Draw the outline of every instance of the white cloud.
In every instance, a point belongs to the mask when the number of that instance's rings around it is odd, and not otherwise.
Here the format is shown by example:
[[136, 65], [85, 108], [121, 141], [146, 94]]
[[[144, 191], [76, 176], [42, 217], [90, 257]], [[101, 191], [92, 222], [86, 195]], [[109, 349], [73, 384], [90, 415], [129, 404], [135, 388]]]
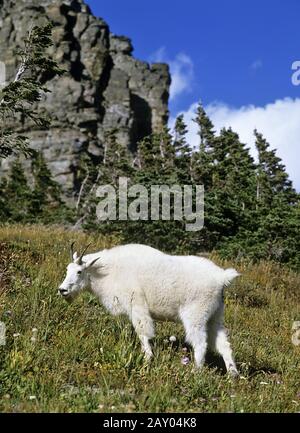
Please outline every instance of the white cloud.
[[[239, 134], [241, 141], [247, 144], [250, 149], [253, 156], [256, 157], [253, 132], [255, 128], [262, 133], [269, 143], [272, 149], [277, 149], [277, 154], [282, 159], [293, 182], [295, 187], [300, 191], [300, 121], [300, 98], [293, 99], [289, 98], [284, 98], [268, 104], [262, 107], [252, 105], [244, 106], [237, 108], [231, 107], [224, 103], [218, 102], [212, 103], [205, 107], [206, 112], [214, 124], [216, 131], [218, 131], [223, 127], [227, 127], [231, 126], [233, 130]], [[188, 138], [190, 143], [197, 147], [199, 139], [196, 125], [192, 120], [195, 116], [195, 112], [197, 105], [196, 103], [191, 105], [187, 111], [183, 113], [184, 117], [189, 129]], [[174, 123], [174, 119], [170, 119], [170, 126], [173, 127]]]
[[168, 58], [165, 47], [162, 47], [154, 53], [150, 58], [150, 62], [164, 62], [168, 63], [170, 67], [171, 79], [172, 79], [170, 89], [170, 100], [172, 101], [182, 93], [191, 91], [194, 78], [194, 67], [193, 62], [190, 57], [186, 54], [182, 52], [178, 53], [173, 60]]
[[182, 93], [188, 91], [188, 92], [192, 90], [193, 72], [193, 63], [189, 56], [183, 53], [179, 53], [174, 60], [169, 62], [170, 66], [171, 75], [172, 79], [170, 89], [170, 100], [172, 100]]
[[163, 46], [162, 46], [155, 52], [150, 56], [149, 61], [152, 62], [156, 62], [161, 63], [159, 62], [164, 62], [166, 57], [166, 48]]

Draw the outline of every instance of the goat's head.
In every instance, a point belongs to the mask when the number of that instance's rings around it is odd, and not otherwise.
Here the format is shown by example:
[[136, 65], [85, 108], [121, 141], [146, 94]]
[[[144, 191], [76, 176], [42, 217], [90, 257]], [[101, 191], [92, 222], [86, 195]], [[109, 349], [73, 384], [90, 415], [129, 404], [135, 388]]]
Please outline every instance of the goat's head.
[[67, 273], [65, 278], [59, 288], [59, 293], [63, 296], [66, 301], [71, 302], [76, 298], [79, 293], [89, 286], [89, 268], [100, 258], [98, 257], [93, 259], [89, 261], [83, 261], [83, 257], [90, 244], [86, 247], [80, 255], [77, 254], [77, 252], [73, 252], [74, 242], [73, 242], [70, 249], [71, 259], [71, 263], [67, 267]]

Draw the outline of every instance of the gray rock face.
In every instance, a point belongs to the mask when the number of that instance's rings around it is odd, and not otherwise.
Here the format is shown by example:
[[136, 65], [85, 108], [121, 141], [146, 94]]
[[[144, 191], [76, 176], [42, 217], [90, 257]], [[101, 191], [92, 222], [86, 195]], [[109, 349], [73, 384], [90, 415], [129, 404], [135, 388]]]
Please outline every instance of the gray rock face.
[[[168, 66], [164, 64], [148, 64], [132, 57], [133, 46], [127, 37], [113, 35], [104, 21], [93, 16], [88, 6], [81, 0], [0, 0], [0, 60], [5, 63], [8, 81], [14, 76], [17, 66], [17, 61], [14, 50], [21, 45], [31, 23], [44, 22], [45, 16], [54, 23], [53, 36], [54, 46], [49, 52], [67, 72], [62, 77], [51, 79], [46, 85], [52, 92], [45, 95], [40, 104], [40, 109], [49, 111], [53, 120], [49, 131], [41, 131], [30, 125], [24, 131], [30, 138], [31, 147], [42, 151], [55, 178], [61, 183], [66, 194], [70, 196], [76, 190], [80, 162], [84, 154], [96, 164], [101, 164], [105, 140], [105, 132], [117, 128], [120, 143], [134, 151], [139, 140], [150, 133], [159, 130], [168, 121], [168, 103], [170, 79]], [[5, 171], [10, 163], [6, 160], [2, 162], [1, 172]]]

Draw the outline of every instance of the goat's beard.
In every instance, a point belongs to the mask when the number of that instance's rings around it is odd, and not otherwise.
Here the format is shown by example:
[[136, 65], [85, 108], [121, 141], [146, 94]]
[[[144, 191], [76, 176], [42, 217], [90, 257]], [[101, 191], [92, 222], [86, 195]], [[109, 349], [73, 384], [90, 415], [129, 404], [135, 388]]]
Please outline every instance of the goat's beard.
[[78, 295], [79, 294], [79, 290], [77, 293], [77, 291], [75, 292], [71, 292], [64, 296], [62, 296], [65, 301], [69, 304], [71, 304], [75, 299]]
[[65, 301], [69, 304], [70, 304], [74, 301], [75, 297], [70, 294], [68, 295], [63, 297]]

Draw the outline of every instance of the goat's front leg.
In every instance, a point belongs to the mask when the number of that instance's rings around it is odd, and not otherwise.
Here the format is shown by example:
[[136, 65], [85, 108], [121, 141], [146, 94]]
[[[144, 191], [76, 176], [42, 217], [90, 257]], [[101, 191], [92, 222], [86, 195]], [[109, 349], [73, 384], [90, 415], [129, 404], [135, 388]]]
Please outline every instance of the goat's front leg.
[[146, 306], [133, 306], [131, 314], [131, 320], [135, 330], [141, 342], [142, 350], [144, 352], [146, 360], [150, 360], [153, 355], [153, 353], [150, 345], [149, 340], [154, 337], [154, 326], [153, 321]]
[[149, 337], [148, 337], [144, 335], [139, 335], [139, 338], [141, 342], [142, 350], [144, 353], [145, 358], [147, 361], [151, 359], [153, 356], [153, 354], [150, 343], [149, 342]]

